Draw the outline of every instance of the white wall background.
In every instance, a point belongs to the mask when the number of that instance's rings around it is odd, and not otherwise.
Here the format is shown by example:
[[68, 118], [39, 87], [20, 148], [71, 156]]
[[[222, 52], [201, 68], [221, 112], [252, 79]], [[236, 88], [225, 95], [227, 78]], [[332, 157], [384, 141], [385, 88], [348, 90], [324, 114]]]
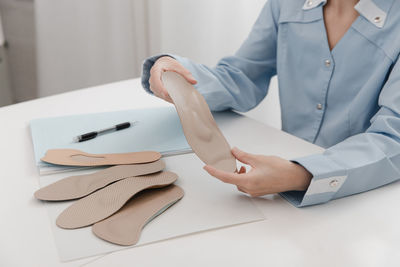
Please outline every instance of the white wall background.
[[[172, 53], [188, 57], [199, 63], [214, 65], [221, 57], [235, 53], [248, 34], [266, 0], [123, 0], [36, 0], [35, 5], [36, 15], [39, 88], [39, 96], [43, 96], [139, 76], [142, 60], [150, 55], [162, 53]], [[268, 99], [248, 114], [253, 117], [280, 128], [280, 119], [276, 83], [275, 79]]]
[[11, 89], [9, 80], [9, 76], [7, 60], [7, 55], [6, 55], [4, 46], [5, 42], [3, 31], [1, 15], [0, 13], [0, 107], [2, 106], [11, 104], [13, 102], [13, 98], [11, 93]]
[[3, 46], [5, 41], [3, 29], [1, 15], [0, 13], [0, 46]]
[[[221, 57], [234, 54], [248, 35], [266, 0], [204, 0], [200, 1], [196, 0], [149, 0], [150, 17], [149, 21], [150, 37], [151, 42], [150, 47], [151, 54], [166, 53], [177, 54], [188, 57], [196, 62], [205, 64], [211, 66], [215, 65]], [[270, 90], [267, 98], [258, 106], [246, 114], [253, 118], [266, 123], [277, 128], [281, 128], [280, 112], [277, 80], [275, 77], [271, 83]]]
[[34, 13], [34, 5], [33, 0], [0, 0], [0, 8], [4, 37], [8, 46], [1, 51], [4, 53], [6, 69], [8, 69], [8, 74], [2, 73], [3, 77], [8, 80], [12, 95], [12, 100], [17, 102], [29, 100], [37, 97], [37, 85], [36, 62], [35, 40]]
[[36, 0], [35, 4], [37, 36], [38, 69], [39, 81], [39, 97], [114, 81], [131, 78], [135, 70], [135, 38], [133, 15], [132, 0], [109, 0], [105, 1], [95, 0]]
[[[196, 61], [207, 64], [212, 65], [216, 63], [218, 59], [225, 55], [233, 54], [239, 47], [248, 34], [260, 11], [266, 0], [199, 0], [150, 0], [150, 9], [159, 11], [152, 13], [151, 21], [156, 22], [151, 27], [157, 27], [156, 23], [160, 24], [159, 36], [160, 40], [159, 45], [159, 50], [163, 52], [176, 53], [189, 56]], [[155, 16], [159, 17], [158, 22]]]
[[7, 58], [4, 47], [0, 45], [0, 107], [6, 105], [12, 104], [13, 100], [13, 95], [12, 97], [10, 82], [8, 76], [9, 78], [9, 73], [7, 61]]

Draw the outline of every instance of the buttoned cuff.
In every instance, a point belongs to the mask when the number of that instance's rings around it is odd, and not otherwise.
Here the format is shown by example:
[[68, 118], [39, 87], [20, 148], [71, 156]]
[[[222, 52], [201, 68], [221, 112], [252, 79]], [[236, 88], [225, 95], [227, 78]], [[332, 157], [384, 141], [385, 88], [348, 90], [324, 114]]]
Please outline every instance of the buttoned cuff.
[[176, 58], [174, 56], [167, 54], [162, 54], [154, 56], [153, 56], [146, 59], [143, 63], [142, 67], [141, 82], [142, 86], [145, 90], [147, 92], [151, 94], [153, 94], [151, 90], [150, 89], [149, 79], [150, 77], [150, 71], [152, 67], [157, 60], [162, 57], [167, 56], [174, 58]]
[[331, 160], [322, 154], [317, 154], [292, 160], [292, 161], [301, 165], [309, 171], [313, 176], [310, 185], [306, 191], [292, 191], [281, 193], [282, 196], [297, 207], [301, 207], [323, 203], [331, 200], [344, 183], [348, 176], [347, 171]]

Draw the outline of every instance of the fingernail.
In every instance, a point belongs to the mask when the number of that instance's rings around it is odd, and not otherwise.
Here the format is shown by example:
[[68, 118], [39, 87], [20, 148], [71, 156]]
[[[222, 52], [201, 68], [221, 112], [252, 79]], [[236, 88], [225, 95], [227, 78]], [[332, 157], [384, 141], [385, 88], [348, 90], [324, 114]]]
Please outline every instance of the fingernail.
[[211, 171], [215, 168], [214, 167], [209, 165], [205, 165], [203, 168], [207, 171]]

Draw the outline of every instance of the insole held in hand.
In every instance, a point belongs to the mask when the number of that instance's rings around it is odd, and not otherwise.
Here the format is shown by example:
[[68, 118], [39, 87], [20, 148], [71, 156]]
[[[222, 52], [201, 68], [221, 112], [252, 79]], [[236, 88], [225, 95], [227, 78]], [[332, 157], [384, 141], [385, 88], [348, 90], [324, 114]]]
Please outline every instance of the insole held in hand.
[[126, 153], [110, 154], [90, 154], [79, 150], [71, 149], [51, 149], [46, 152], [44, 157], [40, 159], [45, 162], [59, 165], [70, 166], [102, 166], [119, 165], [136, 164], [153, 162], [160, 159], [162, 155], [158, 152], [152, 151], [146, 151]]
[[166, 171], [154, 174], [127, 178], [117, 182], [97, 191], [92, 194], [77, 201], [61, 213], [57, 218], [56, 223], [59, 227], [67, 229], [74, 229], [91, 225], [110, 216], [116, 212], [132, 197], [139, 192], [146, 189], [163, 187], [174, 183], [178, 177], [175, 173]]
[[169, 186], [164, 188], [148, 190], [141, 192], [134, 197], [119, 211], [110, 217], [93, 225], [92, 230], [95, 235], [102, 239], [115, 244], [126, 246], [133, 245], [138, 242], [142, 229], [152, 220], [181, 199], [184, 195], [184, 191], [178, 186], [174, 185]]
[[89, 194], [110, 184], [128, 177], [137, 176], [159, 172], [165, 168], [165, 162], [161, 159], [152, 163], [129, 165], [123, 165], [115, 166], [90, 174], [86, 175], [72, 176], [49, 185], [36, 191], [34, 195], [37, 199], [49, 201], [59, 201], [77, 199], [89, 195]]
[[212, 115], [206, 102], [200, 93], [180, 75], [174, 72], [167, 71], [163, 73], [162, 79], [163, 83], [172, 99], [179, 115], [185, 136], [189, 144], [198, 157], [205, 163], [221, 170], [232, 172], [236, 171], [236, 160], [231, 153], [230, 146], [217, 125]]

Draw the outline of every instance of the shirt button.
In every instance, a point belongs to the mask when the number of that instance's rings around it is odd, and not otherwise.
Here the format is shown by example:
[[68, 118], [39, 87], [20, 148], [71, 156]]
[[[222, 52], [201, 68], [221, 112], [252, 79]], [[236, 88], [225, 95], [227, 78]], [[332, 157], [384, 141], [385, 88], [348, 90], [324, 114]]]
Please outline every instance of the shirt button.
[[336, 180], [332, 180], [329, 185], [331, 186], [329, 187], [335, 187], [339, 185], [339, 181], [335, 179]]
[[308, 0], [307, 2], [307, 6], [310, 6], [308, 7], [312, 6], [313, 2], [312, 0]]
[[377, 23], [381, 22], [381, 17], [378, 16], [374, 18], [374, 22]]
[[318, 110], [322, 110], [323, 106], [321, 103], [318, 103], [316, 107], [317, 107]]
[[328, 58], [328, 60], [325, 60], [325, 65], [326, 67], [330, 67], [331, 66], [331, 62]]

